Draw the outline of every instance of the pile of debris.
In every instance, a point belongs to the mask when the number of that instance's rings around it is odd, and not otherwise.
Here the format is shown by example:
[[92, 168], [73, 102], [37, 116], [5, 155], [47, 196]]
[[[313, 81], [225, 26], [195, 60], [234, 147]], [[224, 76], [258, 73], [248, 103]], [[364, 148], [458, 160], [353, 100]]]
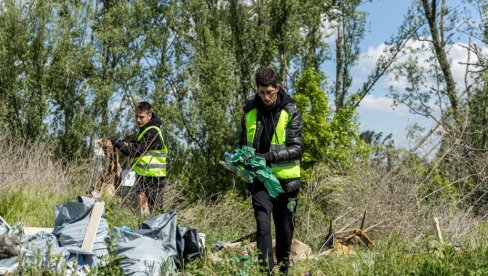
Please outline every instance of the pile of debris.
[[[109, 226], [104, 216], [104, 203], [85, 197], [78, 197], [78, 202], [68, 202], [55, 206], [55, 223], [53, 228], [45, 228], [25, 227], [20, 223], [12, 227], [0, 217], [0, 275], [7, 273], [14, 273], [21, 268], [35, 265], [47, 270], [54, 270], [61, 274], [71, 274], [84, 275], [89, 273], [94, 267], [102, 267], [108, 263], [108, 254], [116, 257], [124, 275], [158, 275], [174, 272], [181, 261], [187, 261], [199, 257], [203, 245], [196, 230], [177, 226], [175, 212], [168, 213], [156, 216], [144, 222], [137, 231], [133, 231], [127, 227], [113, 228], [109, 236]], [[108, 244], [112, 245], [109, 251]]]
[[[78, 197], [78, 202], [68, 202], [55, 206], [55, 222], [53, 228], [25, 227], [20, 223], [12, 227], [0, 217], [0, 275], [7, 273], [15, 273], [31, 266], [35, 266], [44, 270], [53, 270], [60, 274], [85, 275], [95, 268], [102, 268], [115, 258], [124, 275], [150, 275], [173, 274], [182, 262], [187, 262], [201, 256], [205, 235], [196, 230], [177, 226], [175, 212], [158, 215], [142, 223], [135, 232], [126, 226], [110, 229], [104, 215], [104, 203], [85, 197]], [[349, 255], [353, 252], [352, 248], [358, 244], [371, 248], [375, 246], [363, 229], [366, 216], [365, 212], [360, 225], [349, 231], [333, 232], [331, 222], [324, 242], [317, 255], [312, 255], [312, 247], [294, 238], [289, 258], [295, 263], [299, 261], [331, 254]], [[251, 251], [256, 251], [255, 232], [230, 242], [219, 242], [213, 245], [219, 249], [246, 255]], [[224, 262], [217, 253], [208, 255], [214, 263]]]
[[[319, 250], [316, 254], [312, 254], [312, 247], [302, 242], [297, 239], [293, 239], [290, 251], [290, 260], [294, 263], [308, 259], [314, 259], [333, 254], [345, 256], [350, 255], [355, 253], [355, 248], [363, 246], [367, 248], [374, 248], [375, 244], [365, 232], [364, 227], [366, 216], [366, 212], [364, 212], [360, 225], [354, 229], [336, 232], [333, 231], [332, 226], [332, 219], [329, 225], [329, 230]], [[256, 240], [256, 232], [254, 232], [229, 242], [218, 242], [213, 244], [214, 247], [225, 252], [233, 252], [242, 255], [248, 255], [249, 252], [253, 251], [257, 251]], [[215, 264], [225, 261], [220, 258], [218, 253], [217, 253], [210, 256]], [[275, 251], [275, 240], [273, 240], [273, 251]]]
[[332, 253], [336, 253], [340, 255], [349, 255], [354, 253], [353, 247], [358, 246], [364, 246], [368, 248], [374, 248], [375, 244], [367, 234], [364, 228], [366, 217], [366, 211], [365, 211], [361, 220], [361, 224], [353, 229], [344, 231], [334, 232], [332, 228], [332, 220], [330, 221], [328, 234], [326, 235], [325, 240], [319, 251], [318, 256], [327, 255]]

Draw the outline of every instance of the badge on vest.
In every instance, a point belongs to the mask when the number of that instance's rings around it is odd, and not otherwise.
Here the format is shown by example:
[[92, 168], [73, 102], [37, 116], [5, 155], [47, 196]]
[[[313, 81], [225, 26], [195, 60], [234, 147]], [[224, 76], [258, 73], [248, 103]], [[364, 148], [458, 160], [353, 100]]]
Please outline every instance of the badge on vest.
[[121, 185], [122, 186], [131, 187], [135, 185], [136, 179], [136, 175], [135, 171], [126, 169], [124, 169], [121, 174], [121, 180], [122, 178]]

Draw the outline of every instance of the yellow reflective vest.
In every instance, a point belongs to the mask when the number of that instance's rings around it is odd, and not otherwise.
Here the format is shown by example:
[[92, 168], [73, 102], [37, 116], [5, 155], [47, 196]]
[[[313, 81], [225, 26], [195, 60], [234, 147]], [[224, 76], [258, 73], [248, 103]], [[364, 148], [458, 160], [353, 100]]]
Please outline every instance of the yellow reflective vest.
[[[281, 110], [279, 118], [275, 128], [275, 132], [272, 138], [271, 144], [270, 151], [284, 149], [286, 146], [286, 128], [288, 124], [291, 119], [291, 115], [285, 109]], [[273, 163], [272, 162], [271, 166], [273, 173], [278, 179], [292, 179], [300, 177], [300, 160], [289, 160], [281, 162]], [[245, 114], [246, 130], [246, 135], [248, 146], [252, 147], [256, 132], [257, 120], [257, 109], [253, 108]]]
[[162, 133], [159, 127], [154, 126], [150, 126], [145, 129], [137, 136], [137, 141], [140, 141], [146, 132], [150, 129], [156, 129], [162, 142], [162, 149], [158, 150], [147, 150], [142, 156], [131, 158], [132, 168], [136, 174], [141, 176], [156, 177], [166, 177], [166, 161], [168, 152], [167, 148], [164, 143]]

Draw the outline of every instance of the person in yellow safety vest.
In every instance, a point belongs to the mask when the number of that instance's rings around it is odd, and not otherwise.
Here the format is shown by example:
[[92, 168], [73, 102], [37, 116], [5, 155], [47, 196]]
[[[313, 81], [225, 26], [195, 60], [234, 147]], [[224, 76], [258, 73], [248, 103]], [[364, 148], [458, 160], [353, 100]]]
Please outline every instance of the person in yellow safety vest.
[[165, 184], [166, 172], [166, 162], [168, 151], [163, 138], [161, 128], [162, 121], [156, 115], [152, 110], [152, 106], [148, 102], [142, 101], [135, 108], [135, 114], [137, 127], [139, 128], [137, 136], [127, 143], [111, 138], [113, 145], [125, 155], [131, 157], [131, 167], [137, 176], [135, 190], [136, 194], [145, 193], [148, 199], [149, 211], [152, 213], [157, 204], [162, 207], [163, 189]]
[[270, 197], [263, 183], [256, 179], [251, 185], [246, 187], [252, 193], [252, 204], [257, 225], [257, 245], [259, 252], [259, 257], [264, 268], [269, 274], [273, 270], [274, 262], [272, 246], [271, 227], [270, 219], [272, 213], [274, 221], [276, 234], [276, 256], [280, 271], [286, 274], [289, 266], [289, 256], [294, 230], [293, 217], [296, 211], [300, 180], [300, 159], [303, 152], [303, 142], [301, 135], [303, 124], [300, 112], [297, 107], [295, 102], [278, 84], [277, 76], [271, 68], [261, 68], [255, 74], [255, 79], [258, 92], [245, 106], [241, 124], [241, 132], [239, 140], [239, 147], [246, 145], [253, 147], [256, 151], [255, 155], [265, 158], [267, 165], [271, 167], [274, 175], [278, 178], [285, 193], [281, 193], [275, 198]]

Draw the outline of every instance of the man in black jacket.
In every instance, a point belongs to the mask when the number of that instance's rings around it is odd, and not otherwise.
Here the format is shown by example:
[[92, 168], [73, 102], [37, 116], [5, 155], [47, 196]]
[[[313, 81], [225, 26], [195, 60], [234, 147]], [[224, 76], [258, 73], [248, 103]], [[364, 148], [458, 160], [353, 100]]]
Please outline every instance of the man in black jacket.
[[145, 194], [148, 200], [149, 210], [152, 213], [155, 207], [156, 201], [158, 199], [162, 205], [162, 197], [166, 174], [166, 160], [168, 151], [164, 142], [160, 127], [162, 123], [153, 111], [151, 105], [147, 102], [142, 101], [135, 108], [136, 123], [139, 128], [137, 136], [128, 143], [111, 139], [114, 146], [118, 149], [125, 155], [131, 157], [131, 167], [135, 172], [137, 176], [136, 183], [136, 192]]
[[301, 136], [303, 125], [301, 114], [292, 98], [279, 86], [275, 72], [269, 68], [264, 68], [256, 71], [255, 78], [259, 93], [244, 106], [244, 115], [242, 119], [239, 146], [252, 146], [256, 151], [256, 155], [265, 158], [268, 166], [272, 168], [274, 174], [279, 180], [285, 193], [281, 193], [275, 198], [270, 197], [263, 183], [256, 179], [251, 188], [253, 209], [257, 225], [257, 246], [262, 264], [271, 271], [274, 265], [272, 246], [270, 217], [272, 212], [275, 225], [276, 237], [276, 257], [281, 272], [287, 273], [289, 265], [289, 255], [294, 232], [293, 217], [296, 211], [300, 180], [300, 158], [303, 152], [303, 142]]

